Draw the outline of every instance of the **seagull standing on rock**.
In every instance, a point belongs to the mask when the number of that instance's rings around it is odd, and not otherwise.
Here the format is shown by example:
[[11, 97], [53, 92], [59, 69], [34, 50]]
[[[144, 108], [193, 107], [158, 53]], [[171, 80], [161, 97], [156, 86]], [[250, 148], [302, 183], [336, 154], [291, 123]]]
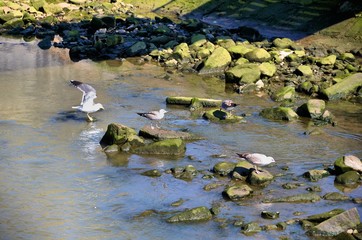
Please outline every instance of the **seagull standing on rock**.
[[258, 174], [263, 171], [257, 169], [257, 166], [264, 166], [269, 164], [275, 162], [274, 158], [263, 154], [257, 153], [237, 153], [238, 156], [242, 158], [243, 158], [249, 162], [254, 165], [255, 171]]
[[224, 100], [221, 105], [220, 110], [225, 109], [223, 110], [229, 111], [230, 115], [231, 113], [231, 112], [235, 107], [239, 105], [239, 104], [234, 103], [232, 100]]
[[92, 122], [94, 119], [88, 114], [93, 113], [99, 111], [100, 109], [104, 109], [103, 105], [99, 103], [94, 104], [94, 99], [97, 98], [96, 91], [93, 87], [87, 84], [74, 80], [70, 80], [71, 84], [78, 89], [83, 93], [80, 105], [78, 106], [74, 106], [71, 108], [87, 113], [88, 120]]
[[[163, 109], [158, 110], [160, 111], [153, 111], [141, 113], [137, 113], [137, 114], [150, 120], [153, 120], [158, 121], [164, 118], [165, 113], [169, 112]], [[151, 122], [151, 129], [155, 129], [154, 128], [152, 124]], [[156, 127], [159, 128], [160, 128], [157, 124], [156, 122]]]

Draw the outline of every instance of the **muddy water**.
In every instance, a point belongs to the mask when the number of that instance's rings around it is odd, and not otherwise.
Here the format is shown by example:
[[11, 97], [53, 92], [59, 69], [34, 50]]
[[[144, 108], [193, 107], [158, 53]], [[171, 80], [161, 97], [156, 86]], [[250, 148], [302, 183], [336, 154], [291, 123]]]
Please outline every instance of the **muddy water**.
[[[71, 62], [68, 58], [66, 50], [52, 49], [48, 51], [39, 50], [36, 43], [0, 38], [0, 144], [0, 239], [220, 239], [233, 239], [243, 237], [239, 228], [232, 225], [232, 221], [242, 216], [246, 222], [255, 221], [262, 225], [274, 223], [294, 218], [293, 211], [303, 211], [305, 216], [337, 208], [360, 207], [350, 201], [340, 202], [321, 201], [313, 204], [262, 204], [264, 198], [286, 194], [305, 193], [307, 186], [318, 185], [322, 187], [321, 195], [333, 191], [343, 191], [350, 197], [362, 197], [360, 189], [337, 189], [333, 184], [333, 177], [326, 178], [316, 183], [309, 183], [299, 176], [311, 168], [322, 168], [324, 164], [331, 164], [337, 158], [345, 154], [353, 154], [362, 158], [362, 106], [348, 103], [341, 103], [326, 106], [336, 115], [339, 125], [335, 127], [327, 126], [319, 128], [321, 135], [303, 135], [314, 128], [306, 121], [288, 123], [267, 121], [257, 115], [263, 107], [274, 105], [267, 96], [242, 96], [226, 91], [221, 80], [177, 73], [167, 75], [163, 69], [151, 64], [139, 64], [135, 61]], [[193, 165], [200, 170], [208, 170], [218, 161], [237, 161], [234, 153], [238, 151], [249, 151], [262, 152], [275, 157], [277, 164], [268, 168], [273, 174], [283, 173], [284, 177], [279, 177], [263, 191], [257, 190], [255, 196], [238, 205], [224, 200], [221, 194], [222, 188], [207, 192], [203, 190], [203, 186], [215, 180], [204, 180], [201, 173], [191, 183], [176, 179], [165, 173], [159, 178], [150, 178], [140, 175], [143, 171], [156, 168], [162, 170], [177, 166]], [[169, 112], [161, 126], [171, 129], [185, 129], [204, 136], [206, 140], [188, 143], [186, 155], [177, 159], [132, 155], [119, 155], [111, 157], [104, 154], [98, 144], [109, 123], [116, 122], [138, 129], [149, 123], [135, 112], [166, 108]], [[207, 97], [221, 99], [230, 98], [242, 104], [234, 114], [246, 114], [247, 124], [221, 125], [210, 123], [192, 115], [184, 107], [166, 106], [165, 97], [174, 95]], [[90, 83], [97, 89], [98, 101], [105, 105], [105, 110], [94, 114], [97, 120], [93, 123], [86, 123], [84, 114], [72, 111], [71, 106], [80, 103], [81, 93], [67, 84], [70, 78]], [[194, 224], [166, 224], [165, 219], [171, 215], [163, 213], [201, 206], [211, 207], [215, 203], [221, 203], [219, 221]], [[308, 239], [299, 225], [290, 225], [284, 232], [271, 231], [258, 234], [248, 239], [274, 239], [282, 235], [296, 235], [301, 239]], [[280, 211], [280, 219], [271, 221], [260, 219], [261, 210]], [[295, 190], [283, 190], [281, 184], [291, 181], [302, 182], [303, 186]], [[159, 212], [147, 217], [136, 217], [150, 208]], [[182, 198], [186, 202], [179, 207], [172, 207], [170, 204]], [[286, 171], [280, 169], [286, 166], [290, 168]], [[222, 160], [214, 155], [223, 155]], [[224, 225], [222, 219], [228, 220]]]

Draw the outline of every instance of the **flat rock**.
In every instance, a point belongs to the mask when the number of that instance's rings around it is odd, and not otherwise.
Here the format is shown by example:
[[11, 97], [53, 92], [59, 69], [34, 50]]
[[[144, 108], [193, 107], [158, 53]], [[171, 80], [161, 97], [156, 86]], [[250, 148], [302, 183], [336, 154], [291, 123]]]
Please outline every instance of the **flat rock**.
[[192, 140], [198, 140], [203, 139], [203, 138], [187, 132], [170, 130], [160, 128], [156, 128], [152, 129], [151, 126], [144, 126], [139, 132], [139, 136], [146, 138], [159, 140], [172, 139]]
[[198, 207], [191, 209], [185, 211], [177, 214], [167, 219], [168, 224], [169, 223], [186, 222], [205, 221], [210, 220], [212, 217], [212, 215], [210, 211], [207, 207], [205, 207], [201, 206], [203, 207]]

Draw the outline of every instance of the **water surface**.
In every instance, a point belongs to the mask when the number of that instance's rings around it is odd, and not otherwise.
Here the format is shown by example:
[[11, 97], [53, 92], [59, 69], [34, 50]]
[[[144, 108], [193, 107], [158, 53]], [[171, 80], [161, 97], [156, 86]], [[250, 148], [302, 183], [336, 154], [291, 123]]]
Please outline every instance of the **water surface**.
[[[321, 195], [333, 191], [344, 191], [350, 197], [362, 197], [360, 189], [337, 189], [333, 184], [333, 177], [323, 179], [317, 183], [307, 183], [301, 177], [302, 173], [313, 168], [322, 169], [324, 164], [332, 164], [335, 159], [348, 153], [362, 158], [362, 106], [349, 103], [327, 104], [327, 108], [335, 115], [338, 125], [320, 127], [321, 135], [307, 135], [303, 133], [314, 128], [305, 120], [289, 123], [267, 121], [258, 115], [261, 108], [275, 105], [267, 96], [241, 95], [225, 91], [223, 80], [179, 73], [165, 73], [163, 69], [151, 63], [140, 64], [137, 60], [92, 62], [85, 60], [76, 63], [69, 60], [67, 50], [53, 49], [46, 51], [40, 50], [34, 42], [0, 38], [0, 144], [0, 239], [223, 239], [233, 239], [243, 237], [239, 228], [232, 225], [232, 221], [243, 215], [245, 222], [256, 221], [263, 225], [291, 219], [296, 210], [305, 211], [305, 216], [337, 208], [362, 208], [350, 201], [340, 202], [321, 201], [311, 204], [262, 204], [264, 198], [286, 193], [281, 185], [292, 178], [306, 184], [296, 190], [289, 190], [288, 194], [304, 193], [307, 186], [318, 185], [322, 187]], [[241, 206], [223, 199], [220, 188], [206, 193], [202, 187], [215, 180], [202, 179], [201, 173], [191, 182], [185, 182], [165, 173], [159, 178], [150, 178], [140, 175], [143, 171], [156, 168], [162, 171], [177, 166], [194, 165], [197, 169], [207, 171], [218, 161], [238, 161], [234, 152], [251, 151], [265, 153], [274, 157], [278, 163], [267, 169], [275, 174], [282, 173], [288, 175], [277, 179], [263, 191], [257, 190], [254, 197], [246, 200]], [[185, 156], [174, 159], [151, 156], [121, 155], [110, 157], [103, 153], [99, 143], [109, 123], [122, 123], [137, 130], [150, 123], [135, 113], [141, 111], [156, 110], [161, 108], [170, 110], [161, 126], [171, 129], [185, 129], [204, 136], [205, 140], [188, 143]], [[220, 99], [230, 98], [242, 104], [234, 114], [246, 114], [247, 123], [226, 125], [210, 123], [197, 117], [193, 117], [186, 107], [166, 106], [165, 97], [174, 95], [204, 97]], [[218, 221], [194, 224], [166, 224], [165, 219], [171, 215], [162, 213], [200, 206], [210, 207], [216, 203], [222, 203]], [[105, 110], [94, 114], [97, 122], [87, 123], [85, 114], [72, 111], [71, 106], [79, 104], [82, 94], [67, 83], [71, 79], [87, 82], [97, 89], [98, 101], [105, 105]], [[250, 239], [274, 239], [281, 235], [296, 234], [302, 239], [308, 239], [299, 225], [290, 225], [285, 232], [272, 231], [259, 233]], [[260, 219], [261, 210], [281, 211], [281, 218], [275, 221]], [[136, 218], [139, 214], [150, 208], [159, 212], [148, 217]], [[169, 205], [181, 198], [186, 202], [178, 208]], [[280, 169], [286, 166], [290, 167], [287, 172]], [[226, 219], [227, 223], [223, 225], [221, 219]], [[213, 156], [224, 155], [222, 159]]]

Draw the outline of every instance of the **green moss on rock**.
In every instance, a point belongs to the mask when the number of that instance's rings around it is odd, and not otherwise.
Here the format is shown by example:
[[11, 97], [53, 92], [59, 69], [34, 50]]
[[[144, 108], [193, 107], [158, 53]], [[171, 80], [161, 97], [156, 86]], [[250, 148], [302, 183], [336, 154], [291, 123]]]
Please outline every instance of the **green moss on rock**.
[[169, 223], [187, 222], [204, 221], [210, 220], [212, 217], [212, 215], [210, 211], [207, 207], [201, 206], [203, 207], [197, 207], [177, 214], [167, 219], [166, 221]]
[[179, 139], [165, 139], [167, 140], [163, 140], [149, 144], [133, 149], [131, 152], [139, 154], [170, 155], [180, 155], [184, 154], [186, 150], [186, 146], [183, 140]]

